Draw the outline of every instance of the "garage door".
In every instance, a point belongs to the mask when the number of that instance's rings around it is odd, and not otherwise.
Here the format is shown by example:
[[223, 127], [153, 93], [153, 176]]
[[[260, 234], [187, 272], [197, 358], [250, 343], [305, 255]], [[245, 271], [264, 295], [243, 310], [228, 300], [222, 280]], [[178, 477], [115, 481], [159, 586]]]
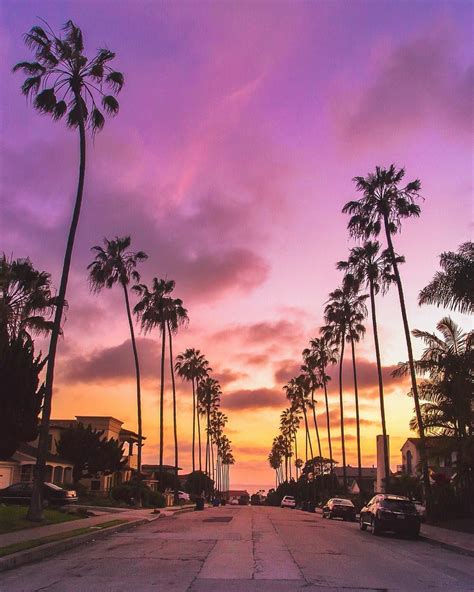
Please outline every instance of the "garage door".
[[0, 466], [0, 489], [7, 487], [11, 484], [12, 472], [12, 468], [10, 467], [4, 467]]

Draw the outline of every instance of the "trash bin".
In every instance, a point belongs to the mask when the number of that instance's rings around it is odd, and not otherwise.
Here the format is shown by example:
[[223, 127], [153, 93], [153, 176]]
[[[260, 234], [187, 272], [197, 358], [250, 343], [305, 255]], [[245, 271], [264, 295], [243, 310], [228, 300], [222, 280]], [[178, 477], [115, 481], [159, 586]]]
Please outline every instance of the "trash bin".
[[214, 498], [212, 502], [213, 507], [218, 507], [220, 504], [220, 502], [218, 498]]
[[221, 501], [221, 505], [224, 506], [226, 505], [226, 499], [223, 498]]
[[196, 501], [195, 511], [199, 511], [204, 510], [204, 498], [200, 497], [201, 498], [197, 498]]

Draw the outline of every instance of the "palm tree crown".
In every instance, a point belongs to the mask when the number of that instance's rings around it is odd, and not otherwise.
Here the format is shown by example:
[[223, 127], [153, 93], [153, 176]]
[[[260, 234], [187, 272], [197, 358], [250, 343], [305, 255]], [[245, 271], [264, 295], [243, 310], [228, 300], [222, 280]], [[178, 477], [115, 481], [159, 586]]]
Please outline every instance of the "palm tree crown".
[[140, 281], [140, 276], [136, 269], [137, 264], [146, 260], [148, 256], [143, 251], [133, 252], [128, 250], [132, 241], [130, 236], [118, 237], [112, 240], [104, 239], [104, 247], [98, 246], [94, 246], [91, 250], [96, 252], [95, 259], [88, 267], [89, 273], [89, 279], [92, 289], [97, 292], [105, 287], [111, 289], [117, 282], [126, 287], [132, 279], [136, 282]]
[[115, 54], [107, 49], [99, 49], [93, 59], [88, 59], [84, 54], [83, 36], [80, 28], [70, 20], [63, 27], [64, 37], [57, 36], [46, 23], [45, 28], [34, 25], [25, 36], [25, 43], [35, 53], [35, 62], [19, 62], [13, 68], [14, 73], [20, 69], [27, 77], [22, 86], [22, 91], [27, 98], [34, 97], [33, 105], [39, 113], [50, 114], [56, 121], [67, 114], [67, 125], [71, 128], [77, 128], [81, 121], [87, 122], [93, 132], [101, 130], [106, 122], [101, 108], [111, 115], [118, 114], [119, 106], [116, 96], [120, 91], [124, 83], [123, 74], [112, 69], [109, 64], [115, 58]]

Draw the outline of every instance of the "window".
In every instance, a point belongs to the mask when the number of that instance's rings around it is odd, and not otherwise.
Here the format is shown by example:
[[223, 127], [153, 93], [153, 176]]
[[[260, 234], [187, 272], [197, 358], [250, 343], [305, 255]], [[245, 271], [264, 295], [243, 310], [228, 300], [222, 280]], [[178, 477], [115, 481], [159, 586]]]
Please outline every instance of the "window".
[[409, 450], [408, 450], [406, 455], [407, 469], [407, 474], [410, 475], [411, 475], [413, 470], [412, 466], [413, 460], [412, 456], [413, 456], [411, 451]]

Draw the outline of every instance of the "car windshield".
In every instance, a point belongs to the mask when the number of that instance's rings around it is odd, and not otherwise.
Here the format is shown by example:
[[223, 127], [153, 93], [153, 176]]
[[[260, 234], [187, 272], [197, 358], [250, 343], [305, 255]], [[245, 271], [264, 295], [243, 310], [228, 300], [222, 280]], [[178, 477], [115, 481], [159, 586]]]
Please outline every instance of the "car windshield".
[[342, 499], [336, 499], [332, 500], [335, 505], [353, 506], [353, 504], [350, 500]]
[[285, 496], [285, 499], [289, 501], [294, 501], [295, 498], [292, 496]]
[[63, 491], [64, 490], [60, 487], [52, 483], [45, 483], [45, 485], [51, 489], [59, 491]]
[[413, 504], [410, 500], [388, 499], [384, 499], [381, 504], [382, 507], [392, 510], [413, 510], [414, 508]]

